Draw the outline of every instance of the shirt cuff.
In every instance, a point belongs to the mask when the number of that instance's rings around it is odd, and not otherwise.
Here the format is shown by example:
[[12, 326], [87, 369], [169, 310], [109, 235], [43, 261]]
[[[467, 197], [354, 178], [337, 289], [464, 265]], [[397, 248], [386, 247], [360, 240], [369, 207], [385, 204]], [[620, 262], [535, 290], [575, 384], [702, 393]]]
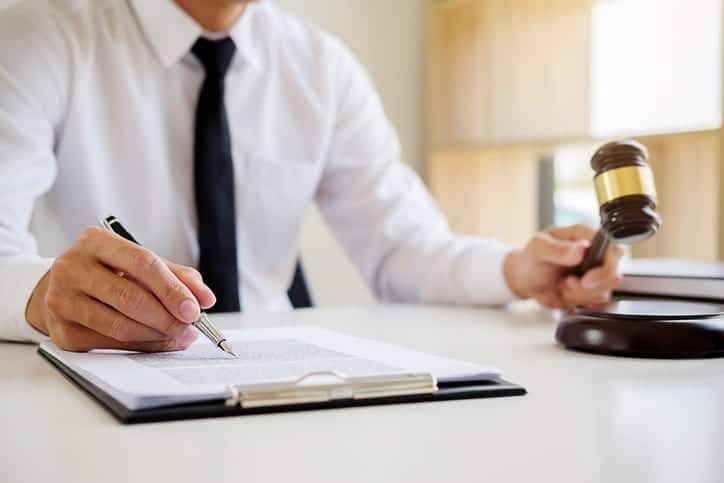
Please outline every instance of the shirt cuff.
[[51, 267], [54, 259], [31, 256], [24, 256], [0, 260], [0, 300], [0, 340], [27, 342], [35, 342], [39, 343], [48, 340], [48, 336], [42, 333], [29, 324], [25, 318], [26, 307], [32, 293], [38, 283]]
[[514, 248], [493, 240], [483, 240], [472, 249], [471, 257], [466, 257], [462, 273], [463, 285], [470, 301], [474, 304], [493, 306], [501, 306], [520, 299], [511, 289], [506, 282], [504, 272], [504, 262], [506, 257]]

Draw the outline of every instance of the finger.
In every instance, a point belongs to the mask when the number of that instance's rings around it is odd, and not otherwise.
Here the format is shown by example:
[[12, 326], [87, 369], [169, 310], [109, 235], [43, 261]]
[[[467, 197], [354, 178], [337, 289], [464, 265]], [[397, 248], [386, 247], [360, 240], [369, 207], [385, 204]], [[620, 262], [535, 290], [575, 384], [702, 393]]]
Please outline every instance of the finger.
[[605, 290], [605, 291], [598, 293], [590, 303], [595, 305], [598, 304], [605, 304], [611, 301], [612, 296], [612, 292], [609, 290]]
[[561, 294], [567, 307], [573, 307], [581, 305], [600, 304], [609, 302], [611, 294], [610, 290], [602, 289], [595, 290], [585, 289], [582, 285], [580, 279], [574, 276], [569, 276], [561, 283]]
[[51, 326], [50, 331], [52, 340], [62, 349], [75, 352], [85, 352], [96, 349], [116, 349], [143, 352], [163, 352], [183, 350], [187, 349], [198, 336], [197, 331], [187, 325], [188, 330], [181, 338], [162, 341], [146, 342], [124, 342], [116, 340], [101, 334], [81, 325], [72, 322], [62, 321]]
[[612, 292], [608, 291], [599, 291], [595, 292], [587, 292], [581, 300], [577, 301], [576, 306], [589, 306], [602, 305], [608, 303], [611, 299]]
[[132, 281], [117, 275], [111, 270], [101, 265], [95, 264], [78, 274], [74, 283], [83, 293], [112, 308], [129, 318], [170, 337], [178, 337], [189, 325], [178, 320], [166, 310], [152, 293]]
[[574, 276], [569, 276], [562, 282], [560, 291], [563, 299], [568, 307], [583, 304], [586, 299], [586, 291], [582, 286], [579, 278]]
[[619, 264], [624, 252], [623, 247], [618, 244], [611, 244], [606, 253], [603, 265], [594, 269], [588, 271], [584, 276], [582, 280], [583, 287], [587, 289], [605, 289], [610, 290], [619, 286], [622, 282], [622, 278], [619, 273]]
[[[207, 309], [216, 304], [216, 297], [209, 287], [203, 283], [202, 275], [195, 269], [191, 267], [175, 264], [163, 258], [163, 260], [169, 268], [192, 293], [196, 298], [199, 304], [202, 309]], [[147, 287], [141, 281], [136, 279], [128, 274], [121, 274], [127, 279], [143, 287], [150, 292], [151, 290]]]
[[[79, 324], [105, 336], [121, 342], [156, 342], [169, 340], [169, 336], [131, 319], [120, 312], [84, 294], [69, 295], [63, 298], [63, 303], [54, 311], [65, 319]], [[184, 327], [188, 326], [178, 323]]]
[[129, 275], [141, 282], [144, 286], [148, 287], [155, 296], [176, 319], [189, 323], [195, 322], [200, 315], [200, 307], [190, 290], [178, 279], [161, 258], [149, 250], [126, 240], [114, 234], [99, 230], [103, 233], [96, 233], [89, 242], [93, 253], [99, 261], [106, 265]]
[[588, 271], [582, 279], [581, 284], [584, 289], [589, 290], [612, 290], [616, 288], [621, 284], [623, 280], [622, 276], [618, 273], [617, 268], [608, 266], [603, 266]]
[[586, 240], [590, 241], [595, 237], [596, 231], [591, 225], [584, 223], [573, 225], [566, 227], [551, 227], [544, 231], [549, 233], [554, 237], [561, 240], [570, 241]]
[[216, 304], [216, 297], [210, 288], [204, 283], [201, 275], [196, 269], [166, 261], [166, 263], [174, 274], [178, 277], [181, 282], [188, 287], [203, 309], [207, 309]]
[[561, 240], [554, 237], [548, 233], [544, 232], [535, 235], [526, 248], [529, 254], [539, 260], [559, 266], [569, 267], [578, 265], [582, 260], [586, 250], [590, 244], [586, 241], [578, 241], [574, 242]]

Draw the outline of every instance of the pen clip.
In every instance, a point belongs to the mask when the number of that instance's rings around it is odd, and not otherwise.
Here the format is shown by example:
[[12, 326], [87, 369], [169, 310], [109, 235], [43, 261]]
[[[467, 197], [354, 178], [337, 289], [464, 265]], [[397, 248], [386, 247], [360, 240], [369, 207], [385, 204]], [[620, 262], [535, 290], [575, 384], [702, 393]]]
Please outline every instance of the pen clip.
[[[252, 385], [228, 385], [230, 395], [225, 401], [225, 406], [230, 407], [239, 406], [245, 408], [281, 406], [327, 402], [341, 400], [367, 399], [420, 394], [431, 394], [437, 390], [437, 379], [429, 373], [401, 373], [378, 376], [368, 376], [350, 377], [338, 371], [313, 371], [289, 382], [267, 383]], [[315, 378], [322, 378], [316, 384], [309, 381]]]
[[113, 231], [110, 221], [109, 223], [109, 219], [115, 219], [115, 217], [113, 217], [109, 216], [100, 220], [99, 225], [106, 230], [111, 232]]

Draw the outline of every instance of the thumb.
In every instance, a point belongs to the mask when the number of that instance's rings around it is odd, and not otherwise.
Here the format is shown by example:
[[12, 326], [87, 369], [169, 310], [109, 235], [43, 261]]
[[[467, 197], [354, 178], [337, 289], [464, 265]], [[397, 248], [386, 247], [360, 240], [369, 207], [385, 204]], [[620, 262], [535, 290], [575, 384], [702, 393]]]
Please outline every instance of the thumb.
[[530, 243], [528, 248], [531, 255], [538, 260], [555, 265], [567, 267], [572, 267], [577, 265], [582, 262], [586, 250], [590, 245], [589, 240], [582, 240], [570, 241], [558, 239], [547, 233], [540, 233], [533, 238]]

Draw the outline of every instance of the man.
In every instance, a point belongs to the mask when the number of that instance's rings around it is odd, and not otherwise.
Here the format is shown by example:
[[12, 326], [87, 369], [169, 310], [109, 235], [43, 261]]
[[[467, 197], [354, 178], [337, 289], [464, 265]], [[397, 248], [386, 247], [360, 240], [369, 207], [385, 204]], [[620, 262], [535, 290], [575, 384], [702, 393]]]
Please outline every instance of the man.
[[[605, 301], [620, 280], [617, 270], [621, 247], [612, 247], [603, 266], [582, 277], [565, 276], [565, 268], [579, 264], [594, 232], [586, 226], [552, 229], [535, 236], [523, 249], [513, 250], [495, 241], [453, 235], [419, 179], [400, 162], [399, 143], [365, 72], [335, 39], [281, 12], [272, 3], [235, 0], [60, 0], [53, 2], [22, 2], [0, 15], [0, 338], [35, 341], [49, 335], [60, 347], [76, 351], [105, 348], [157, 351], [185, 349], [197, 336], [190, 326], [203, 307], [232, 312], [290, 309], [286, 293], [296, 260], [299, 230], [305, 208], [314, 201], [374, 292], [382, 299], [392, 301], [497, 305], [531, 296], [550, 308]], [[144, 243], [144, 249], [91, 226], [110, 212], [118, 216]]]

